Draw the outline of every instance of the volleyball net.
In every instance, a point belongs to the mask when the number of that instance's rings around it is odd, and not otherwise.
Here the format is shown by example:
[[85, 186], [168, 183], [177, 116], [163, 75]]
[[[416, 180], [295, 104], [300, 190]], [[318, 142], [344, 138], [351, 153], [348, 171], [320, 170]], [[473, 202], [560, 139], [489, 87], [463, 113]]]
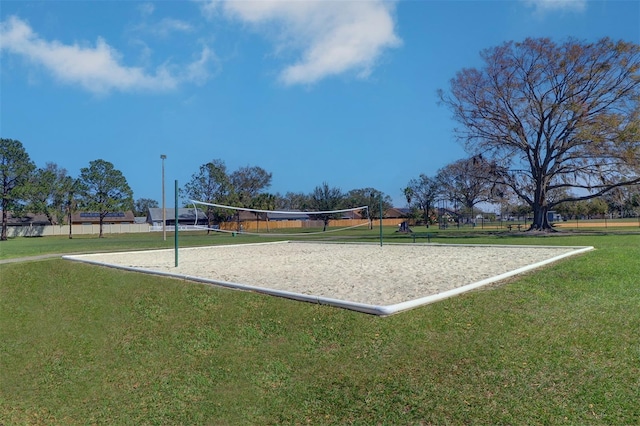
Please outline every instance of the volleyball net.
[[[320, 211], [272, 210], [232, 206], [195, 200], [188, 200], [193, 207], [196, 217], [194, 227], [215, 232], [252, 235], [272, 236], [316, 236], [329, 233], [334, 233], [360, 227], [371, 226], [371, 219], [368, 206], [363, 206], [341, 209]], [[225, 219], [210, 222], [209, 214], [213, 214], [217, 217]]]

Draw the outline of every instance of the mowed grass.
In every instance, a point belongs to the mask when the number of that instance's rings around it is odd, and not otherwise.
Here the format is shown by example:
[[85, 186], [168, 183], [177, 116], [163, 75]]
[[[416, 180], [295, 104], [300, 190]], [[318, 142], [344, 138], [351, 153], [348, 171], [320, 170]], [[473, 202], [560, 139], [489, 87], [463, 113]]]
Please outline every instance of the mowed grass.
[[[385, 318], [334, 308], [54, 259], [0, 265], [0, 424], [496, 424], [640, 424], [640, 394], [640, 234], [525, 238], [489, 234], [470, 238], [448, 237], [447, 241], [520, 244], [593, 245], [598, 249], [498, 285]], [[44, 248], [47, 239], [32, 239]]]
[[[444, 242], [520, 244], [523, 237], [527, 244], [554, 244], [553, 237], [562, 236], [564, 241], [560, 244], [572, 244], [565, 242], [568, 235], [588, 233], [594, 235], [617, 233], [640, 234], [640, 219], [597, 220], [579, 220], [579, 228], [574, 227], [574, 221], [560, 222], [557, 227], [563, 231], [559, 234], [549, 234], [545, 238], [531, 239], [529, 234], [515, 228], [519, 223], [525, 230], [527, 224], [522, 222], [489, 222], [476, 226], [451, 224], [445, 229], [440, 229], [437, 225], [412, 227], [413, 234], [398, 233], [396, 226], [383, 227], [383, 242]], [[70, 240], [67, 235], [42, 237], [17, 237], [0, 243], [0, 261], [14, 258], [60, 254], [157, 249], [172, 249], [175, 244], [174, 233], [168, 232], [165, 240], [160, 232], [128, 234], [105, 234], [105, 238], [100, 238], [96, 235], [75, 235]], [[198, 231], [179, 232], [179, 247], [205, 246], [217, 244], [255, 243], [281, 240], [364, 241], [377, 243], [380, 239], [380, 229], [375, 223], [372, 229], [364, 226], [342, 230], [329, 227], [329, 232], [322, 232], [322, 228], [287, 229], [273, 230], [255, 235], [249, 233], [239, 234]], [[512, 225], [512, 230], [508, 230], [508, 225]]]
[[[98, 252], [174, 248], [174, 234], [169, 232], [165, 241], [161, 233], [155, 232], [154, 233], [108, 234], [103, 238], [99, 238], [95, 235], [77, 235], [70, 239], [66, 236], [33, 237], [23, 238], [25, 237], [13, 238], [0, 243], [0, 260], [21, 257], [35, 256], [51, 254], [60, 254]], [[208, 234], [204, 231], [179, 234], [179, 246], [192, 246], [231, 243], [238, 242], [239, 238], [234, 237], [230, 234]], [[255, 237], [243, 236], [241, 241], [268, 240], [270, 237]]]

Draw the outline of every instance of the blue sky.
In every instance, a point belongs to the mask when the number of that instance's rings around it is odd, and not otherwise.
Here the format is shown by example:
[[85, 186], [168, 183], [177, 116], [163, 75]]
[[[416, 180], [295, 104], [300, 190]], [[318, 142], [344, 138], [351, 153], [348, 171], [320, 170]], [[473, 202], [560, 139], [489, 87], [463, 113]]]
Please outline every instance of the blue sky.
[[453, 136], [451, 113], [437, 102], [437, 89], [447, 89], [449, 80], [462, 68], [480, 66], [479, 51], [513, 40], [520, 41], [527, 37], [549, 37], [558, 41], [571, 37], [591, 42], [605, 36], [640, 43], [640, 0], [388, 1], [223, 1], [3, 1], [0, 5], [0, 137], [20, 140], [38, 167], [53, 161], [75, 176], [94, 159], [105, 159], [122, 171], [137, 198], [161, 199], [161, 154], [166, 154], [165, 170], [169, 201], [176, 178], [182, 187], [203, 163], [222, 158], [230, 172], [244, 166], [260, 166], [273, 174], [271, 193], [310, 192], [323, 182], [346, 191], [371, 186], [391, 196], [397, 206], [405, 206], [401, 188], [422, 173], [431, 176], [440, 168], [466, 155]]

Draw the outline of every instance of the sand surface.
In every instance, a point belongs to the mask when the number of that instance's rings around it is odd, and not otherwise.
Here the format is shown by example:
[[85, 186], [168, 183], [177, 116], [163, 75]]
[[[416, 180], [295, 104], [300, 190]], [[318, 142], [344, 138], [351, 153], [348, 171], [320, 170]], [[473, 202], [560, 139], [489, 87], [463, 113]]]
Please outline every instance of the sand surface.
[[179, 249], [179, 267], [175, 267], [175, 253], [171, 250], [68, 256], [73, 259], [104, 263], [108, 265], [199, 277], [208, 279], [365, 304], [385, 306], [422, 298], [498, 276], [534, 264], [577, 252], [575, 247], [489, 246], [438, 245], [434, 244], [388, 244], [383, 246], [367, 244], [290, 243], [286, 242]]

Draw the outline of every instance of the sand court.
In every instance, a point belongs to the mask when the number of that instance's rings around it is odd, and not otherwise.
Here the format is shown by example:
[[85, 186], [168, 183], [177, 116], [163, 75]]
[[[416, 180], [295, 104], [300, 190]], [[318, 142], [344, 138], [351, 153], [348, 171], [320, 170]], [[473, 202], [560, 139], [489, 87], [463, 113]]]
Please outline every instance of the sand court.
[[420, 244], [322, 243], [302, 242], [278, 242], [187, 248], [181, 248], [178, 253], [179, 266], [175, 268], [175, 253], [173, 249], [161, 250], [63, 256], [67, 259], [135, 271], [179, 278], [221, 286], [264, 293], [314, 303], [320, 303], [377, 315], [388, 315], [447, 298], [540, 267], [567, 257], [588, 251], [594, 247], [477, 245]]

